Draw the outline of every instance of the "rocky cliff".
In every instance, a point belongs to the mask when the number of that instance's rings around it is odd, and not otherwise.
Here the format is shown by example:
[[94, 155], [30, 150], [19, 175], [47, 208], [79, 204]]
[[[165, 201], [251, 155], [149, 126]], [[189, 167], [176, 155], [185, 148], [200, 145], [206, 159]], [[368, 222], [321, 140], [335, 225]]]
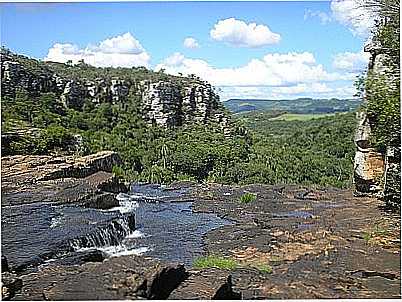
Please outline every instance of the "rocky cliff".
[[210, 84], [197, 78], [176, 77], [149, 71], [143, 68], [96, 68], [82, 63], [74, 66], [59, 63], [43, 62], [14, 54], [2, 48], [1, 60], [2, 96], [14, 99], [16, 94], [16, 90], [22, 88], [32, 95], [37, 95], [41, 93], [54, 93], [60, 100], [65, 108], [80, 110], [86, 99], [97, 105], [103, 102], [124, 103], [128, 97], [138, 97], [141, 101], [142, 117], [150, 124], [154, 123], [161, 126], [179, 126], [190, 123], [205, 123], [209, 121], [218, 122], [225, 126], [227, 119], [222, 111], [223, 107], [219, 101], [219, 97]]
[[[368, 194], [383, 198], [388, 202], [395, 203], [400, 202], [399, 198], [400, 194], [400, 186], [394, 182], [399, 182], [400, 178], [400, 161], [401, 147], [388, 143], [384, 151], [376, 149], [373, 145], [373, 127], [377, 126], [375, 120], [371, 119], [367, 113], [367, 110], [364, 109], [357, 113], [358, 125], [355, 135], [355, 139], [356, 151], [354, 165], [354, 181], [357, 194]], [[389, 62], [393, 61], [388, 49], [382, 45], [375, 36], [365, 47], [365, 51], [371, 55], [368, 67], [368, 74], [373, 78], [380, 78], [385, 80], [385, 84], [391, 89], [395, 89], [399, 90], [399, 80], [391, 70], [393, 67]], [[369, 90], [364, 97], [364, 102], [367, 106], [367, 99], [372, 98]]]

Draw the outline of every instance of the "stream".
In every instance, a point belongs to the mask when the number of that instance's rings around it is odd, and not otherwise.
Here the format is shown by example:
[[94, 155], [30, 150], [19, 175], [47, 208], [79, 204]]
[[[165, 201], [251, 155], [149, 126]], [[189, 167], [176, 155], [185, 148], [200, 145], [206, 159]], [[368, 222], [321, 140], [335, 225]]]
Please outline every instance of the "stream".
[[6, 207], [2, 207], [2, 254], [6, 256], [14, 267], [33, 267], [41, 263], [72, 256], [90, 251], [98, 250], [103, 252], [108, 257], [115, 257], [123, 255], [145, 255], [162, 260], [182, 262], [186, 265], [191, 265], [194, 259], [203, 254], [203, 236], [211, 230], [232, 223], [214, 214], [192, 212], [192, 201], [186, 198], [186, 189], [167, 189], [159, 185], [149, 185], [133, 184], [128, 194], [120, 193], [117, 197], [119, 201], [119, 206], [108, 210], [99, 210], [70, 205], [54, 205], [47, 203], [37, 203]]

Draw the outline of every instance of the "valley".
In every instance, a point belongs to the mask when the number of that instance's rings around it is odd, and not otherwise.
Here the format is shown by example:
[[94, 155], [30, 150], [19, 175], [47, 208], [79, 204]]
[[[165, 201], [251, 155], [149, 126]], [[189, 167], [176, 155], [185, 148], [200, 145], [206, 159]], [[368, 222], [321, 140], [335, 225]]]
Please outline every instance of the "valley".
[[[43, 300], [244, 299], [304, 299], [401, 298], [400, 191], [397, 181], [400, 177], [400, 125], [395, 121], [400, 109], [395, 101], [399, 96], [395, 89], [384, 96], [370, 80], [360, 80], [369, 94], [357, 98], [231, 99], [222, 103], [217, 88], [197, 75], [167, 72], [173, 68], [195, 62], [177, 53], [158, 68], [149, 69], [140, 64], [112, 67], [87, 62], [98, 62], [100, 49], [103, 56], [113, 59], [140, 55], [148, 61], [148, 53], [130, 33], [81, 49], [69, 44], [55, 44], [53, 50], [68, 46], [67, 52], [74, 59], [57, 62], [31, 58], [1, 47], [1, 63], [2, 159], [1, 163], [2, 261], [2, 299], [21, 301]], [[311, 81], [311, 69], [319, 72], [329, 82], [340, 74], [328, 74], [309, 52], [282, 54], [268, 54], [252, 65], [267, 68], [271, 90], [320, 88], [321, 93], [342, 90]], [[381, 57], [388, 48], [377, 49], [373, 41], [369, 71], [381, 69], [386, 60]], [[244, 71], [243, 82], [248, 83], [249, 68], [221, 70], [221, 81], [227, 80], [222, 72], [232, 75]], [[210, 35], [215, 36], [221, 25], [236, 22], [234, 17], [217, 23]], [[284, 86], [306, 77], [307, 82], [293, 87]], [[211, 75], [217, 70], [197, 60]], [[185, 39], [196, 49], [196, 41]]]

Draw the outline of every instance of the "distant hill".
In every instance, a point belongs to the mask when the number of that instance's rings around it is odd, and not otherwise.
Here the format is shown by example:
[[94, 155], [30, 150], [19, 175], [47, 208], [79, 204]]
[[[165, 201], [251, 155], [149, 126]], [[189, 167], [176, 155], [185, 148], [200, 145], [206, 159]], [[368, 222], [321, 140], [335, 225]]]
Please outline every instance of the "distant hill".
[[276, 100], [254, 99], [231, 99], [223, 102], [226, 108], [235, 113], [251, 111], [285, 111], [291, 113], [310, 114], [342, 112], [354, 111], [358, 108], [362, 101], [358, 99], [335, 99], [337, 98], [325, 99], [299, 98], [298, 99], [288, 100]]

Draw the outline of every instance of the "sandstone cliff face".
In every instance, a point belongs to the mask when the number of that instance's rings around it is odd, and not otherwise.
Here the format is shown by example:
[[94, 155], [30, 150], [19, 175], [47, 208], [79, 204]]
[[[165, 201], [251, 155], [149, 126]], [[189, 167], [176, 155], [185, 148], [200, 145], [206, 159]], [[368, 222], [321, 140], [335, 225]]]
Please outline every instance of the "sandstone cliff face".
[[381, 182], [384, 172], [384, 159], [382, 154], [377, 152], [372, 148], [370, 146], [371, 127], [367, 116], [365, 112], [357, 112], [358, 126], [355, 135], [355, 140], [356, 150], [354, 162], [354, 179], [356, 191], [362, 193], [376, 193], [382, 191]]
[[[67, 78], [53, 72], [45, 63], [27, 59], [20, 61], [21, 57], [8, 52], [2, 51], [1, 62], [2, 88], [2, 96], [15, 97], [16, 89], [22, 88], [34, 95], [51, 92], [57, 95], [66, 108], [72, 108], [78, 110], [83, 106], [85, 100], [91, 100], [95, 105], [103, 102], [124, 103], [131, 92], [142, 99], [142, 106], [143, 118], [150, 124], [154, 123], [160, 126], [179, 126], [190, 123], [205, 123], [209, 121], [216, 121], [221, 123], [225, 129], [227, 121], [222, 112], [223, 105], [220, 104], [218, 96], [211, 85], [206, 82], [197, 79], [170, 77], [166, 80], [155, 80], [157, 79], [130, 81], [114, 77], [89, 79], [85, 78]], [[65, 68], [74, 68], [66, 65]], [[26, 61], [30, 62], [28, 66]]]
[[[395, 186], [392, 182], [396, 179], [400, 179], [400, 147], [396, 147], [388, 146], [385, 153], [379, 153], [371, 146], [370, 141], [373, 123], [369, 118], [364, 111], [357, 113], [358, 125], [355, 135], [355, 139], [356, 151], [354, 163], [354, 178], [356, 193], [371, 194], [381, 197], [392, 198]], [[371, 54], [368, 68], [370, 72], [380, 75], [386, 74], [387, 85], [393, 87], [395, 84], [392, 74], [387, 72], [388, 68], [386, 63], [390, 58], [385, 49], [381, 47], [378, 42], [374, 40], [365, 47], [365, 51]]]
[[223, 121], [220, 117], [218, 110], [220, 108], [219, 98], [215, 93], [211, 85], [205, 82], [200, 81], [192, 82], [186, 85], [182, 89], [176, 84], [172, 82], [161, 81], [154, 83], [147, 81], [141, 82], [143, 104], [144, 108], [144, 116], [149, 122], [153, 122], [159, 125], [172, 125], [177, 126], [194, 122], [199, 123], [203, 123], [208, 120]]

